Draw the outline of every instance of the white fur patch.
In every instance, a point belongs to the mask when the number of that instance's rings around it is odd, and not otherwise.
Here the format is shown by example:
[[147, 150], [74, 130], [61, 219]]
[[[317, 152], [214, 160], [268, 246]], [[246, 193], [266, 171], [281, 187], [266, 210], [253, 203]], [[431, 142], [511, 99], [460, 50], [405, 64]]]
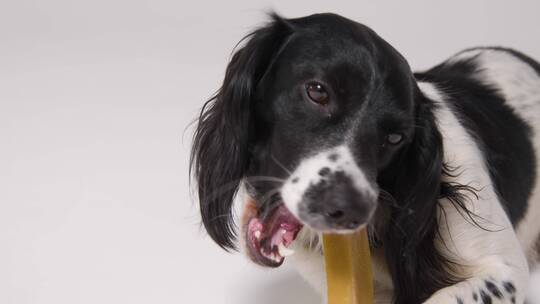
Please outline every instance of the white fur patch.
[[[346, 175], [350, 176], [354, 186], [360, 192], [372, 197], [377, 197], [378, 193], [373, 185], [369, 183], [365, 175], [356, 163], [349, 148], [345, 146], [340, 146], [324, 151], [303, 160], [282, 186], [281, 195], [286, 206], [290, 212], [298, 218], [299, 213], [298, 209], [304, 195], [311, 185], [315, 185], [320, 182], [323, 178], [318, 172], [324, 168], [329, 168], [330, 172], [343, 171]], [[335, 160], [330, 159], [335, 157]]]

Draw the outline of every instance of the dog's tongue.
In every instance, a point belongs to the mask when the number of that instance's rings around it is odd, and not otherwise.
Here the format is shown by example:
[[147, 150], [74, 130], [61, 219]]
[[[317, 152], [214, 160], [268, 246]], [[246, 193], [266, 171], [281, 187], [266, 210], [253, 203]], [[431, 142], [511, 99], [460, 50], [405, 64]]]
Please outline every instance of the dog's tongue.
[[281, 240], [283, 240], [285, 246], [288, 246], [293, 240], [301, 225], [288, 210], [285, 206], [281, 205], [269, 218], [266, 222], [267, 228], [271, 235], [273, 235], [272, 240], [273, 240], [272, 245], [279, 245]]
[[279, 266], [282, 262], [284, 257], [292, 254], [294, 252], [287, 248], [294, 240], [299, 231], [302, 227], [301, 223], [290, 213], [284, 205], [280, 205], [273, 213], [263, 220], [257, 217], [253, 217], [249, 222], [248, 227], [248, 237], [250, 250], [256, 261], [269, 266]]

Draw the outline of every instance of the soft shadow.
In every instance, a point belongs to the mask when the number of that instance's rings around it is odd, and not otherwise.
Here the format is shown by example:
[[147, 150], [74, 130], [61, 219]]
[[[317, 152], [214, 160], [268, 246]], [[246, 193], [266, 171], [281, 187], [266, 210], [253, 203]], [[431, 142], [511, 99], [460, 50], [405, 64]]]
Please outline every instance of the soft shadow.
[[297, 274], [290, 272], [275, 278], [275, 277], [268, 280], [254, 288], [247, 294], [245, 296], [251, 300], [250, 303], [265, 304], [317, 304], [322, 303], [321, 297]]

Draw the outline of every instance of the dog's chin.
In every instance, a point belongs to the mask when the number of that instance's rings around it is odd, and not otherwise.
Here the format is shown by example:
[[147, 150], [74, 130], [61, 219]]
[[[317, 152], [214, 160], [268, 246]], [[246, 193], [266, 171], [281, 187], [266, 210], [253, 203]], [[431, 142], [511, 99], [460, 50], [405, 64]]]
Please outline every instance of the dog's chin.
[[282, 203], [271, 211], [271, 213], [263, 218], [259, 217], [258, 211], [253, 201], [248, 200], [244, 209], [243, 222], [243, 236], [245, 244], [246, 252], [251, 260], [260, 265], [268, 267], [279, 267], [283, 262], [286, 257], [295, 252], [289, 248], [304, 225], [294, 217]]

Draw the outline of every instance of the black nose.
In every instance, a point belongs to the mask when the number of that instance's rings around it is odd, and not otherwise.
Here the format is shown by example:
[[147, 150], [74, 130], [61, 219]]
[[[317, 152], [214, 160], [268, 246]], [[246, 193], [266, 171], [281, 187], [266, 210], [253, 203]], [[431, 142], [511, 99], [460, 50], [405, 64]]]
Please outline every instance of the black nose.
[[342, 172], [336, 172], [327, 178], [322, 180], [318, 183], [310, 186], [304, 195], [303, 202], [304, 208], [301, 208], [303, 214], [302, 219], [315, 228], [340, 230], [338, 229], [354, 230], [367, 222], [375, 205], [373, 198], [367, 196], [356, 188], [350, 178]]
[[319, 199], [310, 203], [318, 210], [319, 214], [323, 216], [328, 225], [332, 228], [341, 229], [355, 229], [366, 222], [369, 212], [368, 203], [362, 194], [357, 190], [346, 184], [338, 183], [333, 186], [327, 187], [319, 197]]
[[356, 214], [355, 210], [349, 207], [349, 210], [343, 209], [332, 209], [325, 211], [323, 215], [325, 216], [327, 222], [333, 226], [337, 228], [354, 229], [358, 228], [362, 223], [362, 214]]

